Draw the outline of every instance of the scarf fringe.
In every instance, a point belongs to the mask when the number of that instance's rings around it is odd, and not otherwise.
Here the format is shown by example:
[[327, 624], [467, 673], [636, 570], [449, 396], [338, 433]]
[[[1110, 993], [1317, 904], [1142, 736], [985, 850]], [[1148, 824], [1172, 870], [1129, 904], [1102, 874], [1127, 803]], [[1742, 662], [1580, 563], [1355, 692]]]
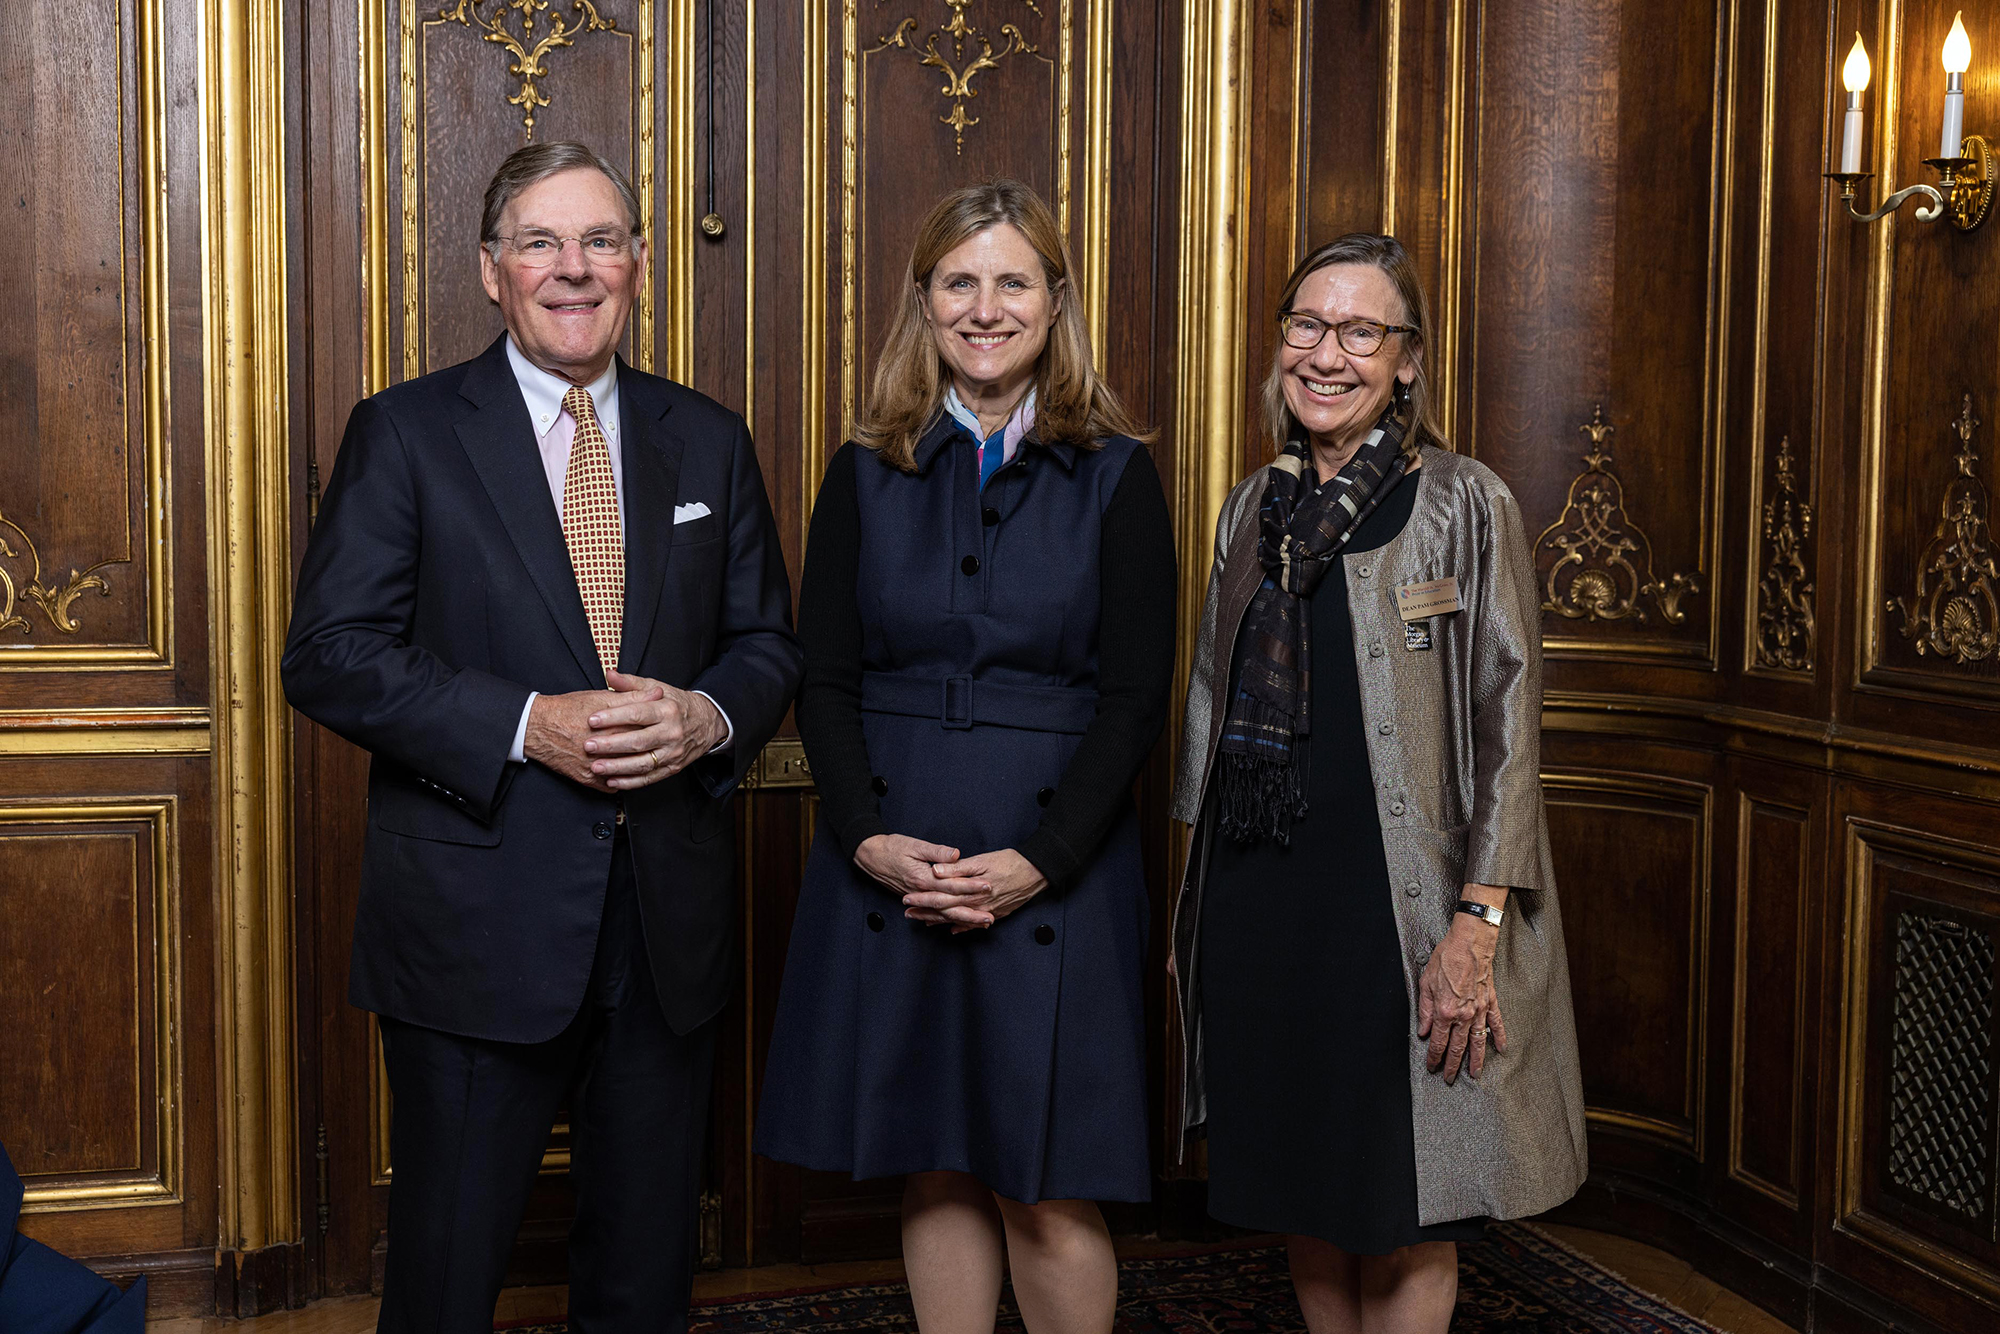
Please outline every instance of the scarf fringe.
[[1302, 737], [1296, 742], [1290, 763], [1241, 754], [1222, 754], [1217, 797], [1217, 810], [1223, 835], [1242, 843], [1254, 843], [1268, 837], [1281, 846], [1288, 846], [1290, 822], [1307, 814], [1307, 748]]

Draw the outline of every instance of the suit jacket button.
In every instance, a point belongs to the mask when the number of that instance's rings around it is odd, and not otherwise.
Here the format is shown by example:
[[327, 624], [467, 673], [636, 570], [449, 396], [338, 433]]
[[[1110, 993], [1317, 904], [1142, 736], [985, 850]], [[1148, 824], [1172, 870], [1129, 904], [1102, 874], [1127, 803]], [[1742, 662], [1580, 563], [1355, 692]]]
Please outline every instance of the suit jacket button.
[[865, 918], [870, 931], [881, 932], [885, 927], [885, 919], [879, 911], [870, 911]]
[[886, 795], [889, 785], [885, 777], [877, 775], [871, 778], [870, 786], [873, 793], [879, 797]]
[[1419, 884], [1415, 882], [1410, 882], [1406, 888], [1406, 893], [1408, 897], [1417, 898], [1421, 896], [1421, 889]]
[[1038, 791], [1036, 798], [1038, 805], [1045, 808], [1050, 805], [1055, 795], [1055, 789], [1051, 787], [1043, 787]]
[[1391, 815], [1399, 817], [1405, 813], [1405, 804], [1399, 801], [1391, 803], [1390, 810]]
[[600, 821], [593, 825], [592, 831], [595, 837], [600, 840], [609, 840], [613, 835], [613, 827], [608, 821]]
[[986, 526], [996, 526], [1000, 520], [1000, 514], [996, 507], [988, 507], [982, 508], [982, 523]]
[[972, 555], [968, 555], [961, 561], [961, 568], [964, 574], [968, 576], [976, 575], [980, 567], [980, 563], [977, 557]]
[[1055, 932], [1053, 927], [1045, 923], [1038, 926], [1033, 934], [1037, 943], [1044, 946], [1052, 944], [1055, 939]]

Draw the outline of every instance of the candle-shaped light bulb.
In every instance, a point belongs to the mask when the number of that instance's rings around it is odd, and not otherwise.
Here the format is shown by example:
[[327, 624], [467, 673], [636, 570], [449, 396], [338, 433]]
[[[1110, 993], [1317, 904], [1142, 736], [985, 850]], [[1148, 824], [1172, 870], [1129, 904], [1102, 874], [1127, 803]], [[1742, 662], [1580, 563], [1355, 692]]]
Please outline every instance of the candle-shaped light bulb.
[[1857, 31], [1856, 38], [1843, 67], [1843, 84], [1849, 93], [1859, 93], [1865, 90], [1871, 80], [1872, 72], [1870, 61], [1861, 34]]
[[1843, 82], [1848, 94], [1844, 120], [1840, 170], [1843, 174], [1858, 174], [1861, 169], [1862, 138], [1864, 133], [1862, 95], [1871, 77], [1870, 63], [1861, 36], [1857, 30], [1856, 39], [1843, 67]]
[[1970, 64], [1970, 42], [1962, 21], [1962, 10], [1955, 17], [1953, 25], [1943, 47], [1942, 60], [1947, 76], [1947, 82], [1940, 156], [1946, 158], [1959, 157], [1962, 147], [1963, 111], [1963, 77]]
[[1971, 53], [1969, 37], [1962, 21], [1962, 11], [1958, 11], [1944, 45], [1942, 55], [1943, 67], [1947, 73], [1963, 75], [1969, 68]]

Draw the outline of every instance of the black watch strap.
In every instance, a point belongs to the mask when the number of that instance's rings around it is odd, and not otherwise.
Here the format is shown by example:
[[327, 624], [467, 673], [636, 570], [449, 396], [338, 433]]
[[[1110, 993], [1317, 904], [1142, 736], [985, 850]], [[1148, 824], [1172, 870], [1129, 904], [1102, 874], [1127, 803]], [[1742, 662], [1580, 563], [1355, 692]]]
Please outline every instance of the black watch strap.
[[1500, 926], [1504, 915], [1504, 909], [1468, 900], [1461, 899], [1456, 903], [1455, 912], [1468, 914], [1487, 922], [1496, 927]]

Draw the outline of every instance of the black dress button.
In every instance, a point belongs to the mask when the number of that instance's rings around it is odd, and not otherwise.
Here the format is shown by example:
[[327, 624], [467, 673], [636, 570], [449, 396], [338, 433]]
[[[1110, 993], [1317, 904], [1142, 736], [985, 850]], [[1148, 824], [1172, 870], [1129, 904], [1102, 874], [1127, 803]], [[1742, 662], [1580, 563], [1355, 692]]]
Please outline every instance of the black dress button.
[[968, 576], [976, 575], [980, 567], [980, 562], [976, 556], [968, 555], [961, 561], [961, 570]]
[[889, 786], [886, 778], [878, 775], [871, 778], [871, 789], [878, 797], [886, 795]]
[[608, 821], [600, 821], [593, 825], [592, 831], [595, 837], [600, 840], [607, 840], [613, 837], [613, 827]]
[[1034, 936], [1037, 943], [1044, 946], [1051, 945], [1055, 939], [1055, 931], [1053, 927], [1047, 924], [1041, 924], [1035, 929]]
[[986, 526], [996, 526], [1000, 520], [1000, 514], [997, 509], [989, 506], [982, 509], [982, 523]]
[[1051, 787], [1043, 787], [1038, 791], [1036, 798], [1038, 805], [1045, 808], [1049, 806], [1055, 795], [1055, 789]]
[[879, 911], [871, 911], [867, 914], [866, 921], [871, 931], [880, 932], [885, 929], [885, 919]]

